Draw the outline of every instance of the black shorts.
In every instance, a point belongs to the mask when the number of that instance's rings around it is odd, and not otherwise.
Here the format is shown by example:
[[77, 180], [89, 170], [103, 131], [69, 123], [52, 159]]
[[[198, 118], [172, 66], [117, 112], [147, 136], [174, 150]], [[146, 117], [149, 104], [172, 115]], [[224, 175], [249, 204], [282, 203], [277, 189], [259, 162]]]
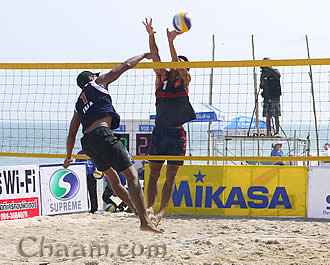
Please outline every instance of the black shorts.
[[96, 128], [90, 132], [86, 134], [81, 138], [81, 142], [82, 148], [85, 154], [91, 158], [95, 164], [98, 170], [103, 172], [111, 167], [118, 172], [122, 171], [134, 164], [134, 160], [122, 143], [117, 137], [115, 137], [111, 129], [105, 126], [101, 126]]
[[[161, 155], [180, 156], [184, 156], [186, 152], [186, 133], [183, 128], [178, 129], [176, 128], [168, 128], [162, 129], [155, 127], [153, 131], [151, 144], [150, 148], [149, 155]], [[166, 164], [177, 165], [183, 165], [183, 161], [174, 161], [168, 160]], [[163, 163], [165, 160], [149, 160], [152, 162], [159, 163]]]

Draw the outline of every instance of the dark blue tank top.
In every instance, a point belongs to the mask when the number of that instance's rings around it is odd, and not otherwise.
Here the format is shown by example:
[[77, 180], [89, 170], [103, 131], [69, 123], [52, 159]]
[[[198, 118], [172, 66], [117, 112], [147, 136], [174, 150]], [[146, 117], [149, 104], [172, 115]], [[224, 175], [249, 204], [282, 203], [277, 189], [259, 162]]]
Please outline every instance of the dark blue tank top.
[[159, 86], [156, 90], [156, 119], [155, 123], [157, 127], [165, 128], [168, 127], [175, 127], [180, 126], [189, 121], [196, 119], [195, 113], [190, 103], [187, 91], [179, 75], [173, 83], [169, 81], [169, 74], [168, 72], [166, 78], [161, 82]]
[[83, 131], [89, 127], [93, 122], [101, 118], [108, 116], [112, 116], [111, 129], [115, 129], [119, 127], [120, 121], [120, 116], [115, 110], [112, 104], [112, 100], [108, 91], [104, 88], [92, 81], [85, 86], [80, 95], [77, 101], [75, 106], [75, 110], [78, 114], [81, 122]]

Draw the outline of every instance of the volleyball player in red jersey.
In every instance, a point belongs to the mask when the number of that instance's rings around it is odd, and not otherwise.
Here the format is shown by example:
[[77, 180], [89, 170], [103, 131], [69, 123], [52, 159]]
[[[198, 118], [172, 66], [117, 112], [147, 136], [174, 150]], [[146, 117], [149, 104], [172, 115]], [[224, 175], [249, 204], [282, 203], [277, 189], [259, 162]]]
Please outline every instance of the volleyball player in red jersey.
[[[155, 69], [156, 77], [156, 114], [155, 127], [153, 131], [151, 145], [149, 155], [161, 155], [184, 156], [186, 149], [186, 134], [182, 126], [183, 124], [197, 118], [189, 100], [188, 94], [191, 77], [187, 68], [167, 69]], [[183, 161], [168, 161], [167, 162], [166, 180], [163, 186], [161, 204], [159, 211], [155, 214], [154, 209], [159, 189], [159, 179], [164, 161], [149, 161], [150, 171], [150, 176], [147, 190], [148, 198], [147, 212], [151, 220], [158, 225], [164, 214], [174, 189], [176, 175], [178, 170], [179, 166], [183, 165]], [[161, 62], [160, 58], [158, 54], [158, 48], [155, 41], [155, 32], [152, 25], [152, 19], [148, 20], [146, 18], [144, 24], [149, 35], [149, 42], [150, 52], [157, 54], [153, 59], [154, 62]], [[173, 42], [176, 37], [182, 33], [175, 31], [169, 31], [167, 28], [167, 35], [171, 57], [173, 62], [184, 61], [188, 61], [185, 56], [178, 56]]]

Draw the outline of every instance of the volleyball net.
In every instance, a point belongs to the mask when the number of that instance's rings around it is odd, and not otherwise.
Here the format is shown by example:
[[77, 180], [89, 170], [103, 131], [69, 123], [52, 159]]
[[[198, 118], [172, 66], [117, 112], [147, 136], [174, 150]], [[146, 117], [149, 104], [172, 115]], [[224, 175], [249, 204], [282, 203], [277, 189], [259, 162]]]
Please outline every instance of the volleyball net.
[[[156, 111], [155, 104], [155, 75], [152, 68], [173, 68], [182, 67], [189, 68], [192, 79], [189, 88], [189, 97], [198, 119], [184, 125], [187, 135], [187, 147], [186, 160], [217, 160], [240, 161], [251, 160], [260, 161], [269, 159], [273, 144], [280, 141], [287, 160], [299, 160], [298, 157], [319, 156], [328, 155], [322, 146], [329, 141], [330, 113], [330, 59], [299, 59], [293, 60], [219, 61], [200, 62], [140, 63], [137, 67], [126, 72], [116, 81], [108, 87], [115, 107], [121, 118], [121, 125], [115, 132], [130, 152], [138, 157], [148, 154]], [[76, 77], [83, 70], [106, 73], [119, 63], [15, 64], [4, 64], [0, 65], [0, 156], [53, 157], [64, 157], [66, 150], [66, 139], [76, 100], [81, 91], [76, 84]], [[280, 71], [282, 92], [281, 98], [280, 137], [267, 137], [265, 119], [262, 114], [263, 99], [260, 88], [260, 66], [272, 66]], [[81, 131], [80, 127], [74, 150], [75, 155], [81, 148], [80, 143]], [[275, 125], [272, 120], [272, 134]]]

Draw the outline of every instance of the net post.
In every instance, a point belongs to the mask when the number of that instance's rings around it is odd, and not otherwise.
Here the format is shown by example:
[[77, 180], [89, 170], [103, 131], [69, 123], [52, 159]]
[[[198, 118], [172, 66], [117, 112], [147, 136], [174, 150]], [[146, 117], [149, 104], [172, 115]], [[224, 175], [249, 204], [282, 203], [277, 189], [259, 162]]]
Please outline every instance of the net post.
[[[318, 128], [316, 112], [315, 98], [314, 89], [313, 75], [312, 71], [312, 67], [313, 66], [309, 65], [309, 71], [310, 69], [309, 75], [311, 83], [311, 91], [312, 95], [313, 107], [314, 120], [316, 137], [317, 151], [317, 156], [319, 156], [319, 141]], [[306, 34], [306, 44], [308, 59], [310, 59], [310, 53], [309, 46], [308, 37]], [[319, 161], [318, 164], [320, 164]]]
[[[214, 69], [212, 68], [211, 67], [210, 78], [209, 95], [209, 104], [212, 105], [213, 87], [213, 73]], [[208, 156], [210, 156], [211, 138], [210, 140], [211, 134], [210, 136], [211, 125], [211, 121], [209, 121], [208, 124]], [[215, 59], [215, 36], [213, 33], [212, 38], [212, 61], [216, 60]], [[209, 161], [207, 163], [209, 166]]]
[[[253, 72], [254, 88], [255, 100], [256, 120], [257, 134], [259, 137], [259, 112], [258, 95], [257, 80], [257, 76], [255, 67], [253, 67]], [[254, 61], [255, 59], [255, 51], [254, 40], [254, 36], [252, 33], [251, 37], [252, 47], [252, 55]], [[258, 139], [257, 144], [258, 149], [257, 150], [258, 156], [260, 156], [260, 143]], [[253, 120], [253, 117], [252, 118]]]

